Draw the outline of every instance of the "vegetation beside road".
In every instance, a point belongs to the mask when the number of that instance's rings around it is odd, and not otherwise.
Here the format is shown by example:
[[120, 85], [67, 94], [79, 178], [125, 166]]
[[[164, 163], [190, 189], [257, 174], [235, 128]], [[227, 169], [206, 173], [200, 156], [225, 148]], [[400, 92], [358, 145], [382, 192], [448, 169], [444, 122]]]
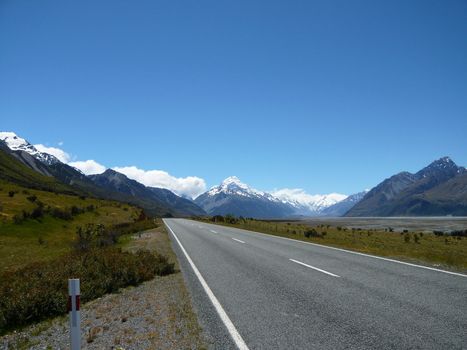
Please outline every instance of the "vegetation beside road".
[[[130, 232], [131, 225], [127, 225], [123, 231], [105, 229], [102, 225], [89, 224], [85, 227], [78, 228], [72, 251], [57, 258], [41, 262], [32, 263], [18, 269], [0, 274], [0, 333], [34, 322], [54, 316], [66, 313], [66, 305], [68, 296], [67, 285], [68, 278], [80, 278], [82, 282], [81, 302], [86, 302], [108, 293], [114, 292], [123, 287], [135, 285], [153, 278], [157, 275], [163, 276], [174, 272], [174, 265], [165, 257], [156, 253], [140, 250], [132, 253], [123, 251], [115, 245], [121, 232]], [[140, 222], [136, 227], [141, 226]]]
[[201, 221], [223, 225], [309, 242], [347, 249], [369, 254], [387, 257], [463, 271], [467, 271], [467, 230], [448, 233], [437, 231], [433, 233], [411, 232], [407, 231], [398, 233], [394, 232], [389, 227], [385, 230], [363, 229], [356, 228], [350, 229], [345, 227], [326, 225], [311, 226], [297, 221], [284, 222], [278, 221], [258, 220], [250, 218], [239, 218], [229, 215], [225, 216], [216, 216], [209, 218], [195, 218]]
[[[174, 265], [175, 273], [152, 279], [137, 286], [121, 289], [116, 293], [107, 294], [81, 306], [82, 327], [82, 342], [90, 350], [107, 348], [156, 349], [206, 349], [208, 340], [204, 337], [191, 303], [191, 299], [185, 284], [184, 279], [178, 268], [178, 263], [162, 220], [156, 219], [156, 228], [123, 236], [117, 246], [121, 246], [123, 251], [131, 255], [142, 251], [167, 257], [168, 263]], [[65, 331], [68, 327], [68, 317], [56, 317], [23, 328], [0, 337], [0, 348], [22, 348], [60, 349], [69, 346], [69, 338]], [[82, 284], [83, 289], [91, 286]], [[151, 260], [144, 262], [152, 264]]]

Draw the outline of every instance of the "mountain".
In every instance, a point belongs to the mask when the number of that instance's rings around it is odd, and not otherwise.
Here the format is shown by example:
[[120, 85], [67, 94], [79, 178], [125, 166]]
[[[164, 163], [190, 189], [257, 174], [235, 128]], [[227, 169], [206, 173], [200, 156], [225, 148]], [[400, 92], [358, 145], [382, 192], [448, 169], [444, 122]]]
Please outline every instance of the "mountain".
[[219, 185], [202, 194], [195, 199], [195, 203], [205, 210], [209, 215], [225, 215], [230, 214], [238, 216], [261, 218], [282, 218], [294, 215], [295, 209], [290, 205], [285, 203], [268, 193], [256, 190], [243, 183], [236, 176], [231, 176], [226, 179]]
[[60, 162], [56, 157], [47, 153], [41, 152], [37, 150], [34, 146], [24, 139], [18, 136], [13, 132], [0, 132], [0, 140], [4, 141], [9, 148], [13, 151], [20, 151], [25, 152], [29, 154], [38, 160], [45, 164], [49, 165], [54, 164]]
[[284, 190], [279, 190], [272, 193], [272, 195], [284, 203], [294, 208], [295, 212], [294, 216], [321, 216], [323, 211], [332, 206], [346, 199], [348, 197], [342, 194], [336, 193], [321, 195], [320, 194], [314, 195], [310, 195], [298, 189], [294, 190], [286, 189]]
[[143, 208], [151, 215], [176, 216], [205, 215], [205, 211], [189, 200], [178, 196], [168, 190], [156, 188], [147, 187], [137, 181], [130, 179], [125, 175], [108, 168], [104, 173], [95, 175], [90, 175], [89, 179], [96, 185], [110, 193], [118, 193], [119, 199], [125, 198], [129, 203], [137, 205]]
[[[38, 172], [27, 165], [17, 158], [18, 153], [23, 151], [11, 151], [8, 146], [4, 142], [0, 140], [0, 180], [2, 180], [10, 183], [14, 183], [24, 187], [60, 193], [76, 194], [75, 190], [58, 181], [54, 177], [45, 175]], [[30, 158], [28, 161], [33, 162]]]
[[336, 203], [327, 207], [320, 211], [320, 216], [337, 217], [343, 216], [353, 207], [362, 200], [368, 191], [363, 191], [349, 196], [343, 200]]
[[1, 178], [26, 186], [35, 188], [65, 191], [69, 193], [92, 196], [103, 199], [109, 199], [137, 205], [146, 210], [148, 214], [156, 216], [168, 215], [177, 216], [204, 215], [206, 213], [190, 200], [178, 196], [168, 190], [147, 187], [112, 170], [107, 170], [104, 174], [87, 176], [77, 169], [62, 162], [52, 155], [39, 151], [27, 141], [12, 132], [0, 132], [0, 149], [3, 153], [0, 164]]
[[466, 168], [457, 166], [449, 157], [443, 157], [433, 162], [416, 173], [403, 172], [388, 178], [368, 192], [363, 199], [347, 212], [346, 216], [424, 216], [447, 215], [467, 215], [467, 196], [465, 192], [465, 180]]

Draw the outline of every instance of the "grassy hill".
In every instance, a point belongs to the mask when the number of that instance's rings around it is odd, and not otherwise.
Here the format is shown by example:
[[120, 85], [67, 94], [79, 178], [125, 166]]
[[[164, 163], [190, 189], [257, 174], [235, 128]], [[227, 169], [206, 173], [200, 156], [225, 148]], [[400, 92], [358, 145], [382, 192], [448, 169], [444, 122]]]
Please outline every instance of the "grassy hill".
[[58, 256], [69, 251], [78, 226], [83, 226], [89, 223], [100, 224], [107, 226], [134, 222], [139, 216], [141, 212], [140, 208], [117, 202], [28, 188], [2, 180], [0, 180], [0, 271], [23, 266], [31, 262], [47, 260]]

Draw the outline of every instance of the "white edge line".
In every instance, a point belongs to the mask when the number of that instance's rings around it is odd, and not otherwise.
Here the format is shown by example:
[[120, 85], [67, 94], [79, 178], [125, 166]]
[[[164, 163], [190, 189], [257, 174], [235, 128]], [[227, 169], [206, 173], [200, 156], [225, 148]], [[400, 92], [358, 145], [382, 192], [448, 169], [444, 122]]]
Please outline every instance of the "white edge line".
[[363, 256], [382, 260], [397, 263], [429, 270], [440, 272], [453, 275], [467, 278], [467, 275], [460, 273], [444, 270], [416, 264], [401, 261], [389, 258], [382, 257], [363, 253], [344, 249], [325, 245], [308, 242], [303, 241], [280, 236], [270, 235], [255, 231], [250, 231], [236, 228], [227, 226], [224, 226], [230, 228], [237, 230], [249, 232], [256, 234], [258, 234], [269, 237], [273, 237], [298, 243], [302, 243], [324, 248], [341, 251], [349, 253]]
[[315, 270], [326, 274], [335, 277], [341, 277], [337, 275], [324, 270], [318, 268], [307, 264], [293, 259], [288, 259], [293, 262], [304, 266]]
[[181, 249], [184, 254], [205, 291], [229, 333], [235, 343], [240, 350], [249, 350], [246, 344], [220, 303], [204, 279], [196, 266], [174, 232], [170, 227], [164, 220], [164, 223], [170, 231], [179, 245]]
[[241, 240], [234, 238], [231, 239], [234, 240], [240, 243], [244, 244], [245, 242]]

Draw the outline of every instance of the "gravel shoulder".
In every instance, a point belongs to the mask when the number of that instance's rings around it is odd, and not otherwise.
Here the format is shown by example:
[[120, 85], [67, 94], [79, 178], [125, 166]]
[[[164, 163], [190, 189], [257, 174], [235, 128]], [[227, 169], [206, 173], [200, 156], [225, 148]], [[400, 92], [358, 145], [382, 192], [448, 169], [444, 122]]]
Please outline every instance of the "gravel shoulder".
[[[139, 286], [126, 288], [115, 294], [110, 294], [83, 305], [81, 309], [82, 327], [82, 349], [203, 349], [207, 348], [206, 341], [193, 308], [190, 295], [186, 288], [183, 276], [180, 272], [177, 259], [172, 249], [170, 240], [163, 224], [157, 228], [134, 236], [124, 248], [131, 251], [142, 249], [155, 251], [168, 257], [176, 265], [176, 273], [168, 276], [158, 277]], [[0, 349], [69, 349], [68, 316], [64, 316], [36, 324], [19, 331], [0, 337]]]

